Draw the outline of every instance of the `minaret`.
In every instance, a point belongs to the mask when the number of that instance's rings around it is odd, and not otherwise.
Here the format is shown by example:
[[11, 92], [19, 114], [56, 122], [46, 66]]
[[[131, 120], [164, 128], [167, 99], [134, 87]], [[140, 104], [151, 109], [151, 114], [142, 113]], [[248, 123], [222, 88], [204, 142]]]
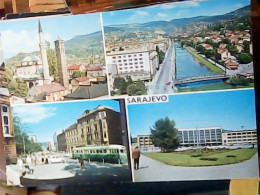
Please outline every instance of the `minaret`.
[[49, 74], [49, 68], [47, 54], [47, 44], [45, 40], [44, 39], [43, 33], [40, 21], [39, 22], [39, 39], [40, 43], [39, 44], [41, 56], [42, 61], [43, 65], [43, 70], [44, 84], [50, 84], [51, 82], [51, 78]]
[[55, 46], [57, 61], [58, 65], [59, 79], [60, 84], [64, 86], [67, 89], [69, 89], [69, 79], [67, 69], [66, 53], [65, 52], [64, 41], [62, 40], [58, 37], [58, 38], [55, 42]]

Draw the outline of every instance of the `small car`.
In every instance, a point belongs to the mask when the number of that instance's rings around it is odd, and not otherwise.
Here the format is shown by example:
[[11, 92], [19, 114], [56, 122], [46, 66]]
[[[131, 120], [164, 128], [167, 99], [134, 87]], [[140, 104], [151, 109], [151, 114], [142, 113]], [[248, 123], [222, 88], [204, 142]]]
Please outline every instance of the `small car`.
[[169, 82], [166, 82], [166, 85], [170, 85], [171, 84], [170, 80]]
[[55, 155], [52, 155], [48, 156], [48, 163], [52, 164], [53, 163], [65, 163], [65, 158]]

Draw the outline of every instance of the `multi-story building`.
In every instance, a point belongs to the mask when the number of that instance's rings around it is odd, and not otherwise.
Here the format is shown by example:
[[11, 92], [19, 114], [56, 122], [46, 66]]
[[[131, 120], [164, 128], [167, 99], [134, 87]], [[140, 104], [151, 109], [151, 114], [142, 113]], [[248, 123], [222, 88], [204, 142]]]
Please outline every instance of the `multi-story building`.
[[77, 123], [73, 124], [69, 128], [65, 129], [67, 148], [67, 152], [71, 152], [73, 148], [78, 147], [93, 145], [103, 145], [118, 144], [122, 145], [123, 143], [122, 137], [123, 131], [122, 133], [121, 119], [120, 113], [115, 111], [111, 108], [104, 106], [99, 105], [98, 107], [92, 110], [87, 110], [77, 119]]
[[151, 151], [160, 150], [160, 148], [159, 147], [155, 147], [151, 138], [151, 135], [138, 135], [137, 138], [137, 145], [140, 149], [140, 150], [144, 152], [145, 151]]
[[57, 134], [58, 151], [61, 152], [65, 152], [67, 151], [67, 147], [66, 136], [65, 131], [62, 131], [62, 133]]
[[[5, 65], [2, 58], [0, 60], [0, 111], [0, 140], [2, 144], [3, 142], [3, 149], [0, 148], [0, 151], [4, 152], [4, 156], [0, 155], [6, 159], [6, 163], [7, 165], [9, 164], [16, 163], [17, 159], [16, 152], [16, 148], [14, 136], [14, 129], [13, 129], [11, 113], [10, 102], [9, 98], [10, 98], [9, 90], [7, 88], [7, 79], [5, 69]], [[0, 48], [1, 46], [1, 38], [0, 40]], [[2, 54], [0, 54], [1, 58]]]
[[109, 66], [114, 65], [116, 65], [117, 71], [117, 75], [114, 76], [126, 77], [124, 78], [131, 77], [133, 81], [137, 81], [138, 79], [147, 81], [152, 80], [153, 76], [155, 73], [159, 65], [159, 62], [157, 52], [153, 51], [149, 51], [148, 49], [144, 48], [140, 49], [136, 49], [119, 51], [111, 51], [107, 52], [107, 63]]
[[257, 134], [256, 130], [234, 130], [230, 131], [224, 130], [222, 134], [222, 144], [225, 145], [241, 145], [252, 144], [256, 144], [257, 142]]
[[222, 128], [220, 127], [210, 127], [204, 128], [192, 128], [182, 129], [178, 129], [178, 136], [180, 140], [180, 145], [183, 146], [197, 146], [216, 145], [221, 145], [222, 143]]

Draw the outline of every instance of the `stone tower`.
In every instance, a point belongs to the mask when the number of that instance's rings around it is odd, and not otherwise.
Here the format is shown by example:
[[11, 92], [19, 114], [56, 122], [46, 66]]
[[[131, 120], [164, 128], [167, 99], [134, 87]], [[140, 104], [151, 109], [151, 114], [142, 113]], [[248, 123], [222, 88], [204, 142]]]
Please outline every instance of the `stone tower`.
[[44, 84], [51, 84], [51, 78], [49, 74], [49, 67], [47, 55], [47, 44], [45, 40], [44, 39], [43, 33], [40, 21], [39, 22], [39, 38], [40, 42], [39, 44], [41, 56], [42, 61], [43, 65], [43, 70]]
[[58, 65], [59, 79], [60, 84], [64, 86], [67, 90], [69, 87], [69, 79], [67, 69], [67, 65], [66, 56], [65, 52], [64, 41], [59, 38], [55, 41], [55, 46], [57, 61]]

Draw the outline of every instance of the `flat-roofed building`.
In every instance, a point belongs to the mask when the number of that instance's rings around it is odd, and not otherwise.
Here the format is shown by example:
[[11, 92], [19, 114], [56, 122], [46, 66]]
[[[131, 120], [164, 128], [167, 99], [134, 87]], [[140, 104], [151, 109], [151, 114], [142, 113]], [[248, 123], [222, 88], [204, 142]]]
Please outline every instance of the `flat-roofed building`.
[[253, 144], [257, 144], [257, 134], [256, 130], [229, 130], [231, 131], [225, 130], [222, 134], [222, 144], [225, 145], [240, 145]]
[[152, 140], [152, 136], [150, 135], [138, 135], [137, 138], [137, 145], [140, 149], [140, 150], [144, 152], [145, 151], [151, 151], [160, 150], [160, 147], [155, 147]]
[[159, 65], [159, 59], [157, 53], [153, 51], [149, 51], [149, 50], [145, 48], [142, 48], [138, 49], [133, 49], [129, 50], [115, 51], [107, 52], [107, 62], [108, 66], [111, 66], [116, 65], [117, 71], [117, 75], [115, 76], [126, 77], [131, 77], [133, 81], [137, 81], [138, 79], [143, 80], [148, 80], [146, 81], [152, 80], [153, 76], [155, 73]]
[[205, 127], [201, 128], [192, 128], [182, 129], [178, 129], [178, 136], [180, 140], [180, 145], [183, 146], [204, 146], [209, 145], [207, 146], [216, 145], [221, 145], [222, 143], [222, 128], [220, 127]]

